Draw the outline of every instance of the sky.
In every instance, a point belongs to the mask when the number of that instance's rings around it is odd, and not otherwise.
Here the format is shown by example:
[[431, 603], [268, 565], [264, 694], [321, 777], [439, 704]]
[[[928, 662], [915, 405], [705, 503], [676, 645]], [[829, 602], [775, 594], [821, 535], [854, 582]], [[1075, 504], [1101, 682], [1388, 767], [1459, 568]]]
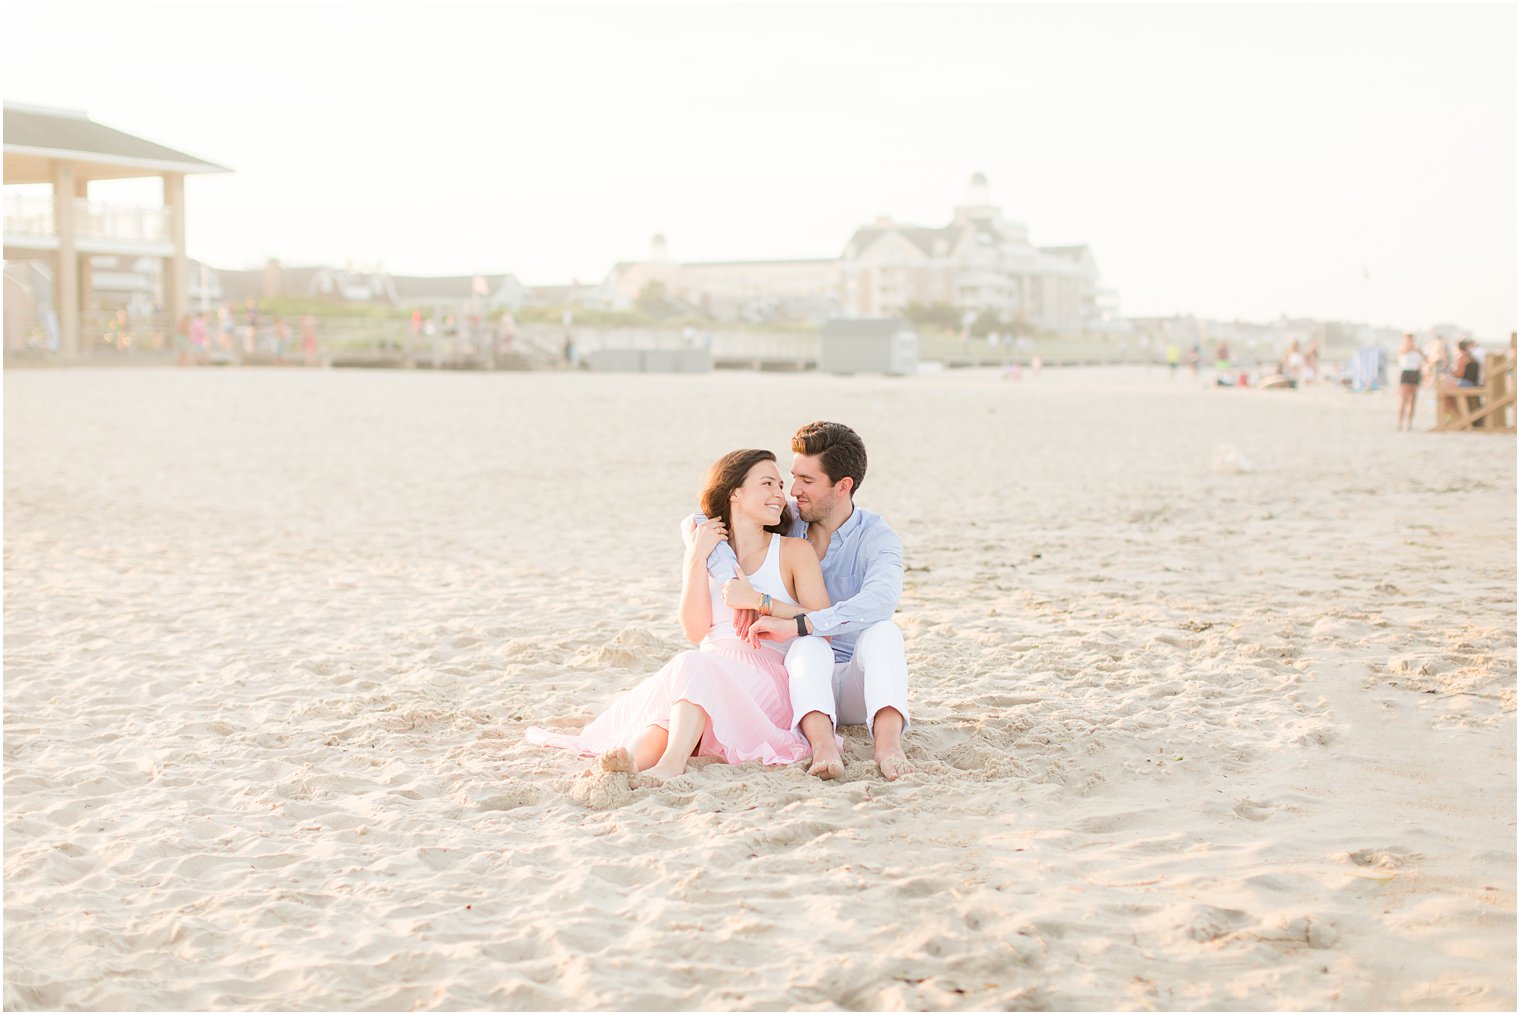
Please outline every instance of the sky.
[[[658, 232], [676, 261], [835, 257], [877, 215], [925, 227], [946, 225], [976, 171], [987, 175], [994, 202], [1039, 245], [1088, 244], [1123, 313], [1270, 320], [1282, 314], [1418, 327], [1449, 321], [1500, 338], [1517, 317], [1517, 30], [1515, 5], [730, 5], [197, 2], [192, 4], [7, 0], [0, 7], [0, 89], [6, 101], [83, 110], [94, 120], [236, 170], [188, 182], [190, 255], [221, 268], [346, 263], [404, 274], [513, 273], [528, 285], [601, 280], [616, 261], [643, 259]], [[156, 184], [94, 184], [94, 199], [157, 204]]]

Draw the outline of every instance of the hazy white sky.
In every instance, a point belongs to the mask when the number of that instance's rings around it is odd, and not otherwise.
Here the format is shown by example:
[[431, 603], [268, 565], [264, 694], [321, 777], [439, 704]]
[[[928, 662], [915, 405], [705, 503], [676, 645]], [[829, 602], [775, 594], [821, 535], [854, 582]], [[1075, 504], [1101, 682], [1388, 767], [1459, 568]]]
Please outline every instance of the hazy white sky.
[[[1514, 328], [1517, 302], [1516, 6], [1044, 6], [610, 6], [429, 3], [87, 3], [6, 0], [0, 87], [8, 101], [86, 109], [95, 120], [234, 168], [232, 175], [191, 179], [190, 252], [218, 266], [353, 262], [416, 275], [511, 271], [530, 284], [601, 278], [614, 261], [644, 257], [651, 234], [663, 231], [677, 260], [837, 256], [854, 229], [881, 213], [914, 224], [943, 226], [976, 170], [989, 176], [994, 200], [1040, 244], [1088, 243], [1127, 314], [1187, 313], [1253, 319], [1300, 314], [1418, 326], [1451, 320], [1495, 337]], [[114, 199], [138, 200], [135, 185], [121, 185]]]

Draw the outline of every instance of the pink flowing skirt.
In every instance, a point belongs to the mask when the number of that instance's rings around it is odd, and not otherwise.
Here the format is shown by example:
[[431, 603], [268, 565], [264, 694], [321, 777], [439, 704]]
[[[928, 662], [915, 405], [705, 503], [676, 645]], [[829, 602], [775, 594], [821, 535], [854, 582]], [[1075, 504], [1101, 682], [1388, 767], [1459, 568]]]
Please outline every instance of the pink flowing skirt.
[[793, 727], [787, 671], [780, 653], [769, 649], [755, 649], [735, 638], [703, 643], [698, 650], [683, 651], [658, 672], [630, 690], [577, 735], [559, 734], [533, 726], [524, 734], [530, 743], [570, 750], [589, 757], [619, 746], [628, 747], [652, 725], [668, 728], [671, 706], [680, 701], [689, 701], [705, 710], [708, 720], [696, 752], [697, 756], [718, 757], [733, 765], [757, 760], [769, 765], [791, 764], [812, 755], [808, 741]]

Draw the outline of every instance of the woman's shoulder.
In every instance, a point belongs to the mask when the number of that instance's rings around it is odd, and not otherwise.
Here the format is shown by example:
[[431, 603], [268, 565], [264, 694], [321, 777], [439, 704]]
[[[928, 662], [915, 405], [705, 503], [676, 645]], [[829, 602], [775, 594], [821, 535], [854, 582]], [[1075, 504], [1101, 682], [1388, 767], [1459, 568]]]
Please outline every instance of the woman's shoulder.
[[818, 556], [811, 543], [804, 537], [779, 537], [781, 541], [780, 551], [783, 559], [792, 564], [811, 558], [816, 564]]

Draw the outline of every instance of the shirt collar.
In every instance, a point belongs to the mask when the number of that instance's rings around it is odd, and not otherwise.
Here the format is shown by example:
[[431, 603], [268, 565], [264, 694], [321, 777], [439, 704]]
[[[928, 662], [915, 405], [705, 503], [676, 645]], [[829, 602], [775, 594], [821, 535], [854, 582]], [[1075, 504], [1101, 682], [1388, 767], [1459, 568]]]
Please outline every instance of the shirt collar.
[[836, 530], [835, 535], [844, 538], [848, 538], [862, 523], [862, 513], [858, 506], [852, 506], [852, 513], [840, 527]]

